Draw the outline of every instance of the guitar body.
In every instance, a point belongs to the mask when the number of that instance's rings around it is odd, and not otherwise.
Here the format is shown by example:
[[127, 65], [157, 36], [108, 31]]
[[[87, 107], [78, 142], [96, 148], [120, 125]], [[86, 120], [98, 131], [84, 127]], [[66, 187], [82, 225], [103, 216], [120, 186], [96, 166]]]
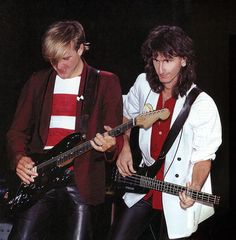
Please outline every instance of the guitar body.
[[45, 193], [53, 188], [61, 187], [70, 182], [72, 178], [72, 172], [69, 168], [72, 164], [73, 160], [71, 163], [64, 166], [58, 166], [57, 161], [53, 162], [49, 165], [43, 166], [44, 162], [53, 158], [69, 150], [75, 146], [81, 141], [81, 137], [80, 133], [74, 133], [69, 135], [60, 142], [55, 146], [44, 154], [34, 154], [30, 155], [30, 156], [36, 164], [38, 175], [33, 183], [27, 184], [21, 183], [19, 178], [16, 174], [13, 180], [11, 185], [11, 182], [9, 188], [8, 196], [6, 200], [9, 207], [12, 211], [23, 210], [33, 205]]
[[[137, 180], [134, 178], [133, 177], [130, 181], [126, 181], [127, 178], [130, 178], [128, 177], [124, 177], [121, 175], [116, 167], [115, 166], [112, 172], [113, 188], [113, 189], [121, 195], [122, 195], [127, 192], [143, 194], [146, 194], [149, 190], [148, 188], [142, 187], [139, 183], [139, 179]], [[141, 176], [145, 176], [147, 173], [147, 169], [145, 168], [138, 168], [140, 169], [136, 169], [137, 173], [137, 175]]]
[[[150, 176], [149, 170], [150, 172], [151, 167], [146, 166], [140, 167], [140, 165], [142, 158], [141, 150], [139, 146], [139, 132], [140, 128], [139, 127], [135, 127], [131, 129], [130, 136], [130, 145], [133, 162], [133, 166], [136, 171], [138, 175], [146, 176]], [[122, 194], [126, 192], [141, 193], [147, 193], [148, 189], [140, 186], [137, 184], [124, 184], [122, 180], [123, 178], [118, 172], [116, 168], [117, 167], [114, 167], [112, 175], [113, 173], [112, 179], [115, 180], [114, 185], [115, 190], [120, 192]]]

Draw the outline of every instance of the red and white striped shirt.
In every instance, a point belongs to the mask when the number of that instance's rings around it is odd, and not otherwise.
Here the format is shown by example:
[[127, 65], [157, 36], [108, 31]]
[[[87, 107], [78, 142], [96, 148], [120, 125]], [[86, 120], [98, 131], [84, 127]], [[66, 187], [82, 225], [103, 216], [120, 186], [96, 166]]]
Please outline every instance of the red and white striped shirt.
[[64, 138], [75, 131], [76, 115], [76, 107], [77, 99], [80, 83], [81, 77], [79, 76], [73, 78], [67, 79], [62, 79], [57, 75], [56, 77], [53, 95], [53, 99], [51, 116], [48, 135], [47, 141], [44, 149], [49, 149], [53, 147], [58, 143]]

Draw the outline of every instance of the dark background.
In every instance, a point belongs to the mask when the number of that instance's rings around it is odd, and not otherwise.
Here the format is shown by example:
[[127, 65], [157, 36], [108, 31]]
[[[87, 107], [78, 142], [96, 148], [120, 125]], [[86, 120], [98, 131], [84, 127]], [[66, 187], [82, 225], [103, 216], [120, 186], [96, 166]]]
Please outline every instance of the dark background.
[[21, 88], [32, 72], [47, 66], [41, 57], [41, 37], [48, 25], [57, 20], [70, 19], [80, 20], [85, 29], [87, 39], [91, 44], [91, 50], [84, 55], [88, 63], [97, 68], [114, 72], [120, 77], [123, 94], [127, 93], [138, 74], [143, 71], [143, 63], [140, 53], [140, 47], [150, 30], [156, 25], [165, 24], [179, 25], [194, 39], [198, 62], [197, 72], [198, 76], [198, 85], [213, 97], [219, 109], [223, 130], [223, 142], [217, 153], [217, 157], [212, 169], [213, 192], [221, 197], [221, 204], [216, 208], [216, 212], [209, 225], [214, 226], [216, 233], [221, 232], [232, 232], [235, 225], [230, 224], [229, 217], [234, 215], [236, 197], [235, 196], [235, 168], [233, 150], [236, 146], [234, 137], [235, 109], [233, 97], [236, 89], [235, 82], [236, 50], [236, 2], [232, 0], [204, 0], [115, 0], [91, 1], [67, 0], [0, 0], [0, 7], [0, 135], [0, 173], [3, 177], [7, 172], [8, 166], [5, 149], [5, 135], [14, 114], [17, 99]]

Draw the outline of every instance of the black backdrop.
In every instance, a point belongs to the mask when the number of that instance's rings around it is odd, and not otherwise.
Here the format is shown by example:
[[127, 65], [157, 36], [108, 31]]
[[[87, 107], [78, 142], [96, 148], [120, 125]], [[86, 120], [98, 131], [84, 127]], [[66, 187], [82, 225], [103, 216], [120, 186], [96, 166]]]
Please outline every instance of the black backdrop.
[[235, 178], [233, 149], [236, 145], [233, 136], [235, 107], [233, 103], [235, 88], [235, 76], [234, 72], [236, 61], [235, 56], [236, 50], [236, 2], [232, 0], [207, 0], [203, 1], [185, 0], [105, 0], [101, 1], [59, 0], [0, 0], [0, 7], [0, 122], [0, 173], [4, 175], [8, 166], [5, 150], [5, 135], [13, 116], [17, 99], [21, 88], [31, 73], [46, 66], [41, 55], [41, 37], [47, 26], [55, 21], [65, 19], [75, 19], [80, 21], [86, 30], [87, 41], [91, 42], [91, 49], [85, 56], [88, 63], [97, 68], [114, 72], [120, 77], [123, 94], [127, 92], [138, 74], [143, 71], [143, 64], [140, 54], [140, 47], [150, 29], [159, 24], [171, 24], [178, 25], [184, 28], [194, 40], [198, 59], [198, 85], [211, 95], [216, 102], [221, 116], [223, 129], [223, 143], [217, 153], [217, 157], [213, 166], [212, 179], [214, 192], [222, 196], [221, 204], [217, 211], [219, 213], [231, 212], [234, 208], [235, 193]]

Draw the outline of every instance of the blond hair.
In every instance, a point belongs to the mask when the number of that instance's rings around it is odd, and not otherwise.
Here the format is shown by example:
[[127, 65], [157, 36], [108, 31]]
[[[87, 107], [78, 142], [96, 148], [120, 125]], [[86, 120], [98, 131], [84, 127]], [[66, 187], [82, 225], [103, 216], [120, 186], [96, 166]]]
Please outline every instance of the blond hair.
[[89, 43], [86, 42], [85, 37], [85, 33], [82, 25], [77, 21], [59, 21], [49, 26], [48, 30], [47, 30], [43, 36], [42, 41], [42, 54], [45, 60], [48, 61], [56, 61], [61, 58], [62, 58], [67, 48], [72, 44], [74, 45], [75, 49], [77, 51], [82, 43], [84, 46], [84, 50], [88, 50], [89, 48]]

